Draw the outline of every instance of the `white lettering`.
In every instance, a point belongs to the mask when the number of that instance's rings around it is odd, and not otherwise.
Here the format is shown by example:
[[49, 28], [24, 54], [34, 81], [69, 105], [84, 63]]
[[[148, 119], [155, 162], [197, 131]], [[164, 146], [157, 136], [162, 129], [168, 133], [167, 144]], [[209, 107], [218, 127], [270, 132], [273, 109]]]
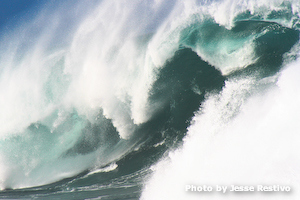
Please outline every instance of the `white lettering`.
[[213, 191], [213, 187], [211, 186], [202, 185], [204, 186], [189, 185], [186, 185], [185, 188], [186, 191], [197, 192], [209, 192]]
[[224, 193], [226, 193], [227, 187], [228, 186], [222, 186], [216, 185], [216, 191]]

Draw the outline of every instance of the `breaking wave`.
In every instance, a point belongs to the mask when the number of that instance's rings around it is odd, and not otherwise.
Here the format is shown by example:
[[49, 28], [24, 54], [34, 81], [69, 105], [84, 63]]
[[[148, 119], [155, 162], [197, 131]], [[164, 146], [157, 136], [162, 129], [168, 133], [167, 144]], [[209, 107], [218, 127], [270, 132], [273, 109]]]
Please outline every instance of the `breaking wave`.
[[[123, 1], [66, 1], [62, 3], [51, 1], [38, 4], [27, 14], [15, 21], [7, 22], [8, 29], [2, 28], [0, 55], [0, 178], [1, 198], [65, 198], [138, 199], [192, 199], [200, 196], [185, 192], [185, 184], [288, 184], [295, 188], [288, 198], [299, 196], [296, 190], [300, 182], [295, 173], [299, 167], [298, 157], [299, 103], [299, 52], [300, 4], [296, 1], [237, 1], [233, 0], [217, 1]], [[210, 195], [203, 198], [221, 198], [217, 195]], [[230, 199], [243, 197], [227, 195]], [[256, 194], [255, 198], [267, 198]], [[279, 195], [279, 199], [286, 197]]]

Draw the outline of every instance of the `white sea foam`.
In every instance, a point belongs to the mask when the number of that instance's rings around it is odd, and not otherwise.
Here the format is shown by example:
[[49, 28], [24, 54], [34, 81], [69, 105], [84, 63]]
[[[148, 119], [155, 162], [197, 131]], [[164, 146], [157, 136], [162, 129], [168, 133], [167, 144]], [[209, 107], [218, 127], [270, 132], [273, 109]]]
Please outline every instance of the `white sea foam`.
[[[182, 148], [170, 153], [168, 157], [156, 165], [152, 179], [146, 185], [142, 195], [142, 199], [216, 199], [298, 199], [300, 195], [298, 191], [300, 183], [297, 173], [300, 167], [299, 156], [299, 130], [300, 108], [298, 103], [300, 99], [299, 78], [300, 73], [299, 68], [299, 60], [290, 65], [282, 72], [276, 85], [266, 93], [262, 93], [252, 90], [251, 98], [245, 98], [247, 92], [251, 91], [253, 81], [245, 79], [234, 81], [229, 81], [220, 95], [210, 97], [205, 103], [201, 111], [194, 119], [194, 123], [189, 129]], [[272, 185], [277, 184], [288, 185], [292, 188], [292, 192], [287, 194], [246, 193], [242, 194], [231, 193], [223, 194], [217, 193], [195, 194], [187, 193], [184, 186], [189, 184], [204, 185], [254, 185], [263, 184]], [[239, 113], [236, 117], [236, 110]]]
[[117, 169], [118, 165], [115, 163], [111, 163], [111, 164], [105, 167], [98, 169], [94, 170], [87, 174], [87, 176], [97, 173], [108, 172], [112, 171], [116, 169]]

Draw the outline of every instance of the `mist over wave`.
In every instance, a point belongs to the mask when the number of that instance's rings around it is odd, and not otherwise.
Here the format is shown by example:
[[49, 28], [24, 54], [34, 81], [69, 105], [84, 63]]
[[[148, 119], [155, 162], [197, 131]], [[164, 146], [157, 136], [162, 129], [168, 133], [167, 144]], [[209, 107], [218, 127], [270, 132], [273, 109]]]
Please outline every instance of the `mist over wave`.
[[[185, 184], [284, 184], [293, 186], [293, 193], [286, 196], [279, 195], [273, 198], [297, 198], [298, 178], [296, 172], [299, 167], [298, 156], [299, 108], [297, 104], [299, 95], [298, 83], [299, 67], [299, 1], [258, 1], [254, 0], [196, 1], [129, 1], [116, 1], [43, 1], [16, 21], [9, 21], [5, 28], [1, 28], [0, 69], [0, 186], [3, 198], [23, 198], [26, 193], [36, 197], [43, 194], [45, 198], [68, 198], [71, 194], [79, 199], [91, 198], [120, 199], [185, 199], [202, 198], [198, 194], [185, 193]], [[212, 194], [203, 198], [269, 198], [262, 196], [220, 196]]]

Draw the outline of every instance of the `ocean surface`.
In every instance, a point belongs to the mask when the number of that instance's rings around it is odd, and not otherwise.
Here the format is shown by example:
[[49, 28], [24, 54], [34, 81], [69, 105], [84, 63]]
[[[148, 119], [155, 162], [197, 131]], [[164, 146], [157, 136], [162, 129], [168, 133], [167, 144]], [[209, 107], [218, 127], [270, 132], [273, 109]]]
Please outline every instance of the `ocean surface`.
[[[90, 199], [113, 200], [131, 199], [152, 200], [227, 199], [300, 199], [300, 44], [299, 40], [300, 22], [300, 0], [95, 0], [86, 1], [72, 0], [60, 1], [56, 0], [14, 1], [5, 0], [0, 2], [0, 193], [0, 199]], [[214, 190], [219, 186], [288, 186], [292, 191], [220, 192]], [[198, 191], [205, 186], [212, 187], [214, 191]], [[196, 186], [194, 192], [189, 189], [190, 185]]]

